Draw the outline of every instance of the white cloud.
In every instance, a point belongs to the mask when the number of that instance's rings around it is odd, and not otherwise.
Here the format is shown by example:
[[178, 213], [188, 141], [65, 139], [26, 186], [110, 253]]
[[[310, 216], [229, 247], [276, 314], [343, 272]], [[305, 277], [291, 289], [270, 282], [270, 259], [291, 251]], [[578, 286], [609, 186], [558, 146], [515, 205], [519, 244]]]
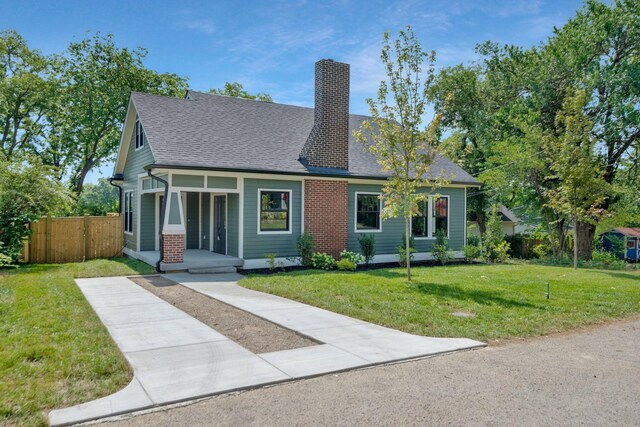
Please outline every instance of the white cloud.
[[208, 19], [186, 19], [182, 24], [182, 26], [190, 30], [201, 32], [207, 34], [213, 34], [216, 30], [216, 28], [212, 21]]

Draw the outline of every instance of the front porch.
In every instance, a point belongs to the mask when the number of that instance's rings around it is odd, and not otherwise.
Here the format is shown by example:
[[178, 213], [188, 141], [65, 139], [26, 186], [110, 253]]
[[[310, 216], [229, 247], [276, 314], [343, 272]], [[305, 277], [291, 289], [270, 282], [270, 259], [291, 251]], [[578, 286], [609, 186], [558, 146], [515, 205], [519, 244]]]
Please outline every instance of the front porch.
[[[160, 270], [167, 272], [181, 271], [200, 272], [208, 272], [215, 269], [219, 271], [226, 268], [231, 270], [237, 267], [242, 267], [244, 263], [242, 259], [233, 256], [220, 254], [203, 249], [185, 249], [183, 262], [177, 263], [160, 263]], [[129, 255], [146, 263], [155, 267], [160, 255], [160, 251], [140, 251], [138, 252], [131, 252]]]

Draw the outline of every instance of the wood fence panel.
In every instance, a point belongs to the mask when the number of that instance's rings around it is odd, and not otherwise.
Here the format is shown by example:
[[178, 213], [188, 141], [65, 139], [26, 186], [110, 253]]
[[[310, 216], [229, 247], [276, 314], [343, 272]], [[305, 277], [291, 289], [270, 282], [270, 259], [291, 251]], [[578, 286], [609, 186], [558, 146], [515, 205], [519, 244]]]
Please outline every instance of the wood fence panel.
[[32, 263], [53, 263], [80, 262], [86, 260], [100, 258], [109, 258], [122, 255], [123, 241], [121, 216], [97, 217], [79, 217], [43, 218], [39, 221], [31, 224], [32, 233], [29, 244], [25, 247], [25, 259]]
[[109, 217], [88, 217], [88, 248], [87, 259], [108, 258], [122, 255], [123, 241], [122, 219], [118, 216], [111, 216]]
[[53, 263], [80, 262], [84, 260], [84, 218], [70, 217], [68, 218], [52, 218], [51, 227], [51, 246], [49, 249], [50, 258], [49, 262]]

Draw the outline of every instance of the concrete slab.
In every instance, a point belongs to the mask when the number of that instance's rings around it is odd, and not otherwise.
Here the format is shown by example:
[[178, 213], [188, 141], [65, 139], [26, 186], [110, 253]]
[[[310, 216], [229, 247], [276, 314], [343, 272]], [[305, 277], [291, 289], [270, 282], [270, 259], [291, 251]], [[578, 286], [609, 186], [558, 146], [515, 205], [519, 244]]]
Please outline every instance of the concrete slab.
[[121, 350], [126, 353], [168, 347], [185, 346], [200, 343], [228, 340], [228, 338], [200, 322], [190, 317], [177, 319], [120, 325], [109, 325], [109, 331]]
[[308, 331], [320, 328], [324, 329], [331, 328], [359, 325], [363, 325], [365, 322], [356, 319], [341, 315], [311, 306], [299, 305], [301, 306], [287, 308], [286, 310], [281, 309], [271, 310], [256, 310], [254, 314], [285, 327], [291, 329], [307, 334]]
[[291, 377], [298, 378], [317, 375], [329, 372], [333, 372], [366, 365], [368, 361], [337, 348], [333, 346], [324, 344], [324, 345], [313, 346], [290, 350], [259, 354], [259, 356]]
[[141, 383], [153, 401], [158, 404], [167, 403], [196, 398], [224, 391], [229, 391], [241, 388], [291, 379], [275, 367], [232, 341], [224, 341], [130, 353], [128, 357]]
[[109, 396], [68, 408], [53, 410], [49, 412], [48, 416], [50, 425], [55, 426], [61, 426], [75, 424], [82, 421], [88, 421], [129, 412], [133, 410], [140, 410], [154, 406], [154, 404], [145, 392], [138, 380], [135, 377], [125, 388]]
[[176, 319], [184, 319], [190, 317], [181, 311], [167, 310], [165, 301], [147, 304], [120, 306], [104, 307], [100, 308], [98, 314], [103, 323], [108, 326], [113, 325], [123, 325], [133, 323], [162, 321]]
[[315, 339], [325, 344], [297, 349], [256, 355], [124, 277], [114, 278], [80, 279], [76, 282], [115, 340], [134, 370], [134, 380], [123, 390], [110, 396], [80, 405], [50, 412], [49, 419], [52, 425], [72, 424], [170, 403], [251, 387], [363, 366], [431, 355], [461, 349], [478, 347], [485, 344], [465, 339], [448, 339], [417, 336], [382, 327], [290, 300], [240, 287], [235, 283], [241, 276], [236, 274], [208, 275], [173, 274], [165, 276], [202, 293]]

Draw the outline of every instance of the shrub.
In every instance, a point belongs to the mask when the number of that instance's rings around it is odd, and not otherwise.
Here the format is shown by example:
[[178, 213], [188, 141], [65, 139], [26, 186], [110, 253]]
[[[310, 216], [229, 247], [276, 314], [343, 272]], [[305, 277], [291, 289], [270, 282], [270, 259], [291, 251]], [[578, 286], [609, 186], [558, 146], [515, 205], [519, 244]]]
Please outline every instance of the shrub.
[[12, 257], [5, 253], [4, 254], [5, 249], [3, 248], [4, 244], [0, 241], [0, 267], [7, 266], [12, 264]]
[[312, 257], [314, 254], [315, 246], [315, 242], [313, 236], [307, 232], [303, 232], [298, 239], [296, 247], [299, 258], [300, 264], [305, 267], [309, 267], [313, 266], [312, 261]]
[[364, 256], [358, 253], [345, 250], [340, 253], [341, 260], [342, 258], [351, 262], [356, 266], [360, 263], [361, 263], [365, 260]]
[[536, 258], [543, 259], [547, 257], [550, 253], [551, 252], [550, 247], [548, 243], [543, 243], [541, 244], [535, 245], [532, 250], [533, 253]]
[[363, 254], [365, 264], [368, 266], [372, 260], [375, 255], [375, 236], [370, 233], [365, 233], [360, 235], [358, 239], [361, 248], [362, 256]]
[[467, 245], [470, 245], [478, 247], [480, 246], [480, 237], [474, 234], [469, 234], [467, 237]]
[[331, 255], [324, 253], [317, 252], [312, 255], [311, 261], [314, 268], [324, 270], [330, 270], [334, 267], [335, 263], [335, 259]]
[[[399, 263], [402, 267], [406, 266], [407, 257], [406, 252], [406, 234], [403, 234], [402, 240], [400, 244], [399, 244], [397, 248], [399, 257]], [[413, 254], [417, 252], [415, 248], [415, 240], [413, 236], [410, 236], [409, 244], [410, 250], [409, 257], [412, 262], [414, 258]]]
[[598, 268], [606, 268], [623, 269], [625, 266], [625, 261], [621, 260], [617, 257], [615, 253], [610, 252], [602, 250], [595, 250], [592, 254], [592, 258], [589, 263], [591, 267]]
[[436, 233], [436, 240], [432, 250], [433, 257], [443, 265], [444, 265], [453, 258], [453, 252], [450, 250], [448, 240], [444, 231], [438, 230]]
[[357, 266], [356, 263], [355, 263], [350, 260], [346, 258], [343, 258], [337, 262], [336, 265], [338, 269], [338, 270], [345, 271], [355, 271]]
[[492, 208], [487, 221], [487, 225], [485, 233], [483, 236], [482, 247], [483, 255], [488, 261], [495, 262], [505, 262], [509, 257], [509, 253], [510, 245], [504, 239], [504, 234], [502, 228], [502, 222], [498, 206], [494, 205]]
[[475, 245], [467, 244], [464, 249], [464, 255], [465, 259], [469, 262], [473, 262], [476, 258], [477, 259], [481, 257], [481, 249], [479, 246]]
[[278, 268], [284, 271], [284, 263], [281, 261], [276, 261], [277, 254], [273, 253], [266, 253], [264, 255], [267, 260], [268, 266], [271, 272], [273, 272]]

